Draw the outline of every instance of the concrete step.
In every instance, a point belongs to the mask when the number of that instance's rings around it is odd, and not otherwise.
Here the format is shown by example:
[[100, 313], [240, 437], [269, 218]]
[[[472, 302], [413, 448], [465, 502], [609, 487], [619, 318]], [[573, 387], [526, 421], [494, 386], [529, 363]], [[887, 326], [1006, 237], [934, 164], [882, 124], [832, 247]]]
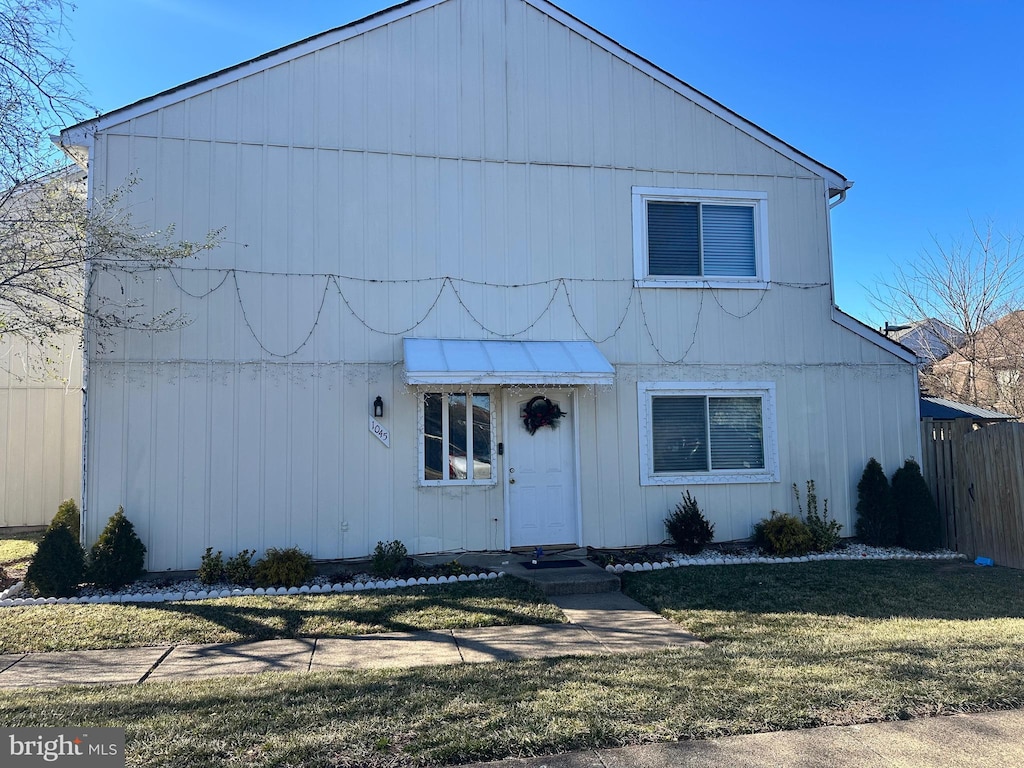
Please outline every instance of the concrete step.
[[[566, 559], [577, 559], [584, 564], [583, 567], [539, 569], [526, 569], [521, 562], [512, 562], [507, 565], [502, 566], [507, 574], [523, 580], [535, 585], [546, 595], [550, 596], [618, 592], [622, 586], [618, 575], [609, 573], [584, 557]], [[548, 556], [546, 560], [560, 558]]]

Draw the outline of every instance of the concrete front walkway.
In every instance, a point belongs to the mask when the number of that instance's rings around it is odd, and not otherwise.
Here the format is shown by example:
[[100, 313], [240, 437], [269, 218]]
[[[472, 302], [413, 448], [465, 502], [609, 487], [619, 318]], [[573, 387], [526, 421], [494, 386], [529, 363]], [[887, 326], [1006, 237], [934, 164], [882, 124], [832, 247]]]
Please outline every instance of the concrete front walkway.
[[776, 732], [715, 739], [574, 752], [528, 759], [508, 759], [496, 762], [475, 764], [461, 768], [709, 768], [725, 766], [732, 768], [978, 768], [982, 766], [1001, 768], [1024, 765], [1024, 710], [1012, 710], [850, 726]]
[[150, 681], [177, 681], [209, 677], [279, 671], [297, 672], [393, 668], [544, 658], [564, 655], [634, 653], [702, 643], [693, 636], [620, 593], [608, 593], [552, 597], [552, 601], [564, 611], [570, 623], [557, 625], [513, 626], [377, 634], [338, 638], [304, 638], [229, 644], [187, 645], [108, 650], [0, 655], [0, 689], [68, 685], [134, 684]]

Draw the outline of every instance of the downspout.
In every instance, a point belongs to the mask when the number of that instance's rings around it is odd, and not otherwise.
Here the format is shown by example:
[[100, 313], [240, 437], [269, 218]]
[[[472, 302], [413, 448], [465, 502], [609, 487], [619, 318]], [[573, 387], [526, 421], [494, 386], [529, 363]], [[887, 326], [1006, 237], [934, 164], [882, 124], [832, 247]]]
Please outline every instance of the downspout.
[[839, 193], [837, 199], [833, 202], [831, 197], [829, 197], [829, 191], [826, 184], [826, 194], [827, 210], [825, 219], [827, 239], [829, 275], [829, 282], [830, 298], [833, 316], [836, 309], [838, 309], [835, 298], [834, 258], [831, 225], [831, 210], [843, 203], [846, 199], [848, 189], [853, 186], [854, 182], [848, 180], [844, 180], [846, 185]]

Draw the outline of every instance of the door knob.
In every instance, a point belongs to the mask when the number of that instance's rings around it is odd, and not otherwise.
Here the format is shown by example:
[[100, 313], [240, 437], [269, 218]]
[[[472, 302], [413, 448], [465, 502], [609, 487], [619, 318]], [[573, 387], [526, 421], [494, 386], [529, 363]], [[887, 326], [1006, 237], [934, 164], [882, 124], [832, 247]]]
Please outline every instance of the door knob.
[[510, 486], [511, 484], [515, 484], [515, 480], [514, 478], [510, 478], [509, 482]]

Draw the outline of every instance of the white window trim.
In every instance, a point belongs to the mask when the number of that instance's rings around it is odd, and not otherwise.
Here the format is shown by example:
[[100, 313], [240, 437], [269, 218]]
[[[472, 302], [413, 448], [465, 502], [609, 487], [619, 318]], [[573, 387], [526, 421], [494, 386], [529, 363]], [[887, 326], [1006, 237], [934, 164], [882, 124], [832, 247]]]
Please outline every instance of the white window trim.
[[[768, 237], [767, 193], [758, 191], [718, 190], [633, 186], [632, 193], [634, 278], [637, 287], [667, 288], [729, 288], [766, 290], [770, 287]], [[720, 276], [682, 277], [650, 276], [648, 265], [648, 229], [647, 201], [685, 202], [734, 205], [750, 205], [754, 210], [754, 239], [756, 276], [748, 277]]]
[[[641, 486], [743, 483], [771, 483], [780, 481], [775, 382], [637, 382], [638, 398], [640, 481]], [[656, 395], [706, 395], [716, 397], [736, 396], [741, 397], [760, 397], [762, 401], [762, 421], [765, 467], [761, 469], [742, 471], [733, 469], [727, 470], [674, 474], [655, 474], [653, 467], [652, 398]]]
[[[497, 399], [499, 394], [490, 387], [442, 387], [426, 386], [416, 391], [417, 403], [418, 477], [420, 486], [426, 487], [433, 486], [447, 487], [456, 486], [494, 486], [498, 483], [497, 446]], [[487, 394], [490, 399], [490, 440], [491, 475], [490, 479], [449, 479], [429, 480], [425, 478], [425, 396], [430, 393], [439, 393], [445, 396], [451, 394], [467, 394], [467, 409], [473, 394]], [[444, 440], [447, 444], [448, 409], [444, 408], [442, 411], [443, 417]], [[446, 455], [447, 451], [442, 450], [442, 455]]]

